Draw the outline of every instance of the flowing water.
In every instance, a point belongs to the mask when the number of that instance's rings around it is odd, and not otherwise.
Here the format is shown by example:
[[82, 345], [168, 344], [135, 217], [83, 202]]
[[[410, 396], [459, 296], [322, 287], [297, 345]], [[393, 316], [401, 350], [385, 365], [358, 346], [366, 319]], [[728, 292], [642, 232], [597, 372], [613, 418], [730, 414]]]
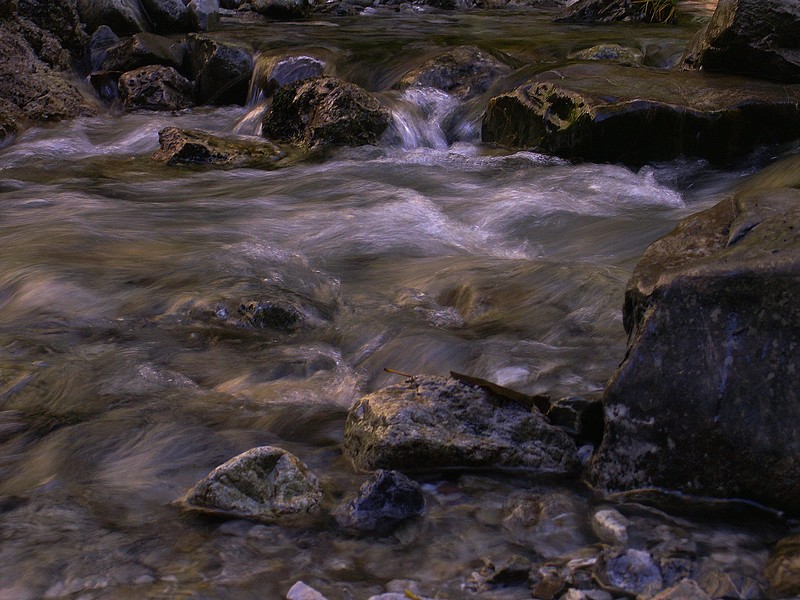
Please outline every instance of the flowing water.
[[[510, 79], [562, 64], [567, 53], [599, 41], [623, 41], [658, 56], [675, 56], [697, 26], [554, 27], [547, 11], [384, 15], [367, 13], [357, 17], [324, 17], [308, 23], [266, 24], [253, 19], [229, 23], [216, 35], [249, 43], [266, 55], [282, 51], [310, 53], [327, 61], [327, 70], [379, 93], [394, 107], [394, 121], [381, 146], [337, 151], [323, 161], [300, 163], [276, 171], [172, 169], [151, 161], [160, 128], [169, 125], [225, 131], [256, 129], [259, 106], [194, 110], [181, 113], [108, 114], [26, 132], [0, 155], [0, 598], [280, 598], [300, 578], [335, 600], [380, 594], [393, 579], [414, 579], [424, 593], [445, 598], [469, 597], [462, 584], [482, 561], [518, 554], [550, 559], [596, 542], [585, 524], [593, 503], [587, 492], [574, 486], [503, 474], [432, 474], [424, 478], [428, 514], [385, 539], [345, 536], [324, 515], [310, 525], [287, 527], [185, 516], [170, 504], [213, 467], [253, 445], [275, 444], [296, 453], [326, 484], [328, 509], [355, 490], [363, 479], [340, 453], [346, 409], [362, 394], [398, 380], [383, 368], [414, 373], [464, 372], [527, 392], [595, 396], [625, 353], [621, 308], [625, 283], [644, 248], [683, 217], [715, 202], [755, 169], [763, 154], [726, 171], [690, 159], [632, 170], [621, 166], [570, 163], [544, 155], [484, 148], [477, 139], [483, 97], [466, 106], [434, 89], [402, 93], [389, 88], [409, 68], [451, 44], [474, 43], [506, 53], [519, 69]], [[775, 530], [729, 520], [693, 521], [647, 512], [632, 517], [644, 544], [655, 543], [643, 533], [658, 530], [692, 543], [703, 561], [724, 571], [758, 578]], [[508, 508], [522, 495], [539, 495], [562, 507], [553, 521], [519, 533]], [[262, 301], [291, 302], [300, 318], [289, 327], [255, 327], [246, 306]], [[522, 586], [504, 597], [530, 597]]]

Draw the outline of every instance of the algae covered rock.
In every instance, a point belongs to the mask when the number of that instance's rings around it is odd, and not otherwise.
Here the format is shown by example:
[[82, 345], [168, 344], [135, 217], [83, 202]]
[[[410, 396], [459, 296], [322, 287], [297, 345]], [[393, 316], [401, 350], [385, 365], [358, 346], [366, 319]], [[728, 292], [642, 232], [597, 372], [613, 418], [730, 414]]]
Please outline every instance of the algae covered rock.
[[705, 76], [700, 73], [666, 71], [606, 64], [576, 64], [542, 73], [517, 89], [493, 98], [489, 103], [482, 125], [482, 140], [513, 147], [531, 148], [565, 157], [640, 165], [650, 161], [671, 159], [681, 155], [703, 157], [715, 162], [725, 162], [749, 152], [760, 144], [781, 143], [800, 137], [800, 86], [788, 86], [727, 76]]
[[684, 54], [683, 63], [684, 68], [703, 68], [704, 70], [744, 74], [791, 83], [800, 83], [800, 4], [795, 0], [720, 0], [710, 21], [695, 37]]
[[419, 470], [449, 467], [523, 467], [537, 472], [564, 474], [575, 472], [579, 463], [574, 442], [564, 431], [549, 424], [540, 413], [496, 396], [483, 387], [469, 385], [455, 379], [436, 376], [417, 376], [363, 397], [350, 409], [346, 424], [344, 449], [357, 467], [364, 470], [387, 469]]
[[800, 512], [800, 389], [797, 385], [800, 362], [800, 302], [797, 294], [800, 283], [800, 189], [761, 187], [776, 183], [798, 185], [797, 157], [788, 161], [789, 173], [777, 165], [748, 184], [741, 192], [710, 209], [683, 220], [676, 229], [648, 248], [627, 285], [623, 320], [630, 339], [626, 358], [610, 381], [603, 396], [607, 429], [602, 443], [590, 466], [590, 477], [601, 489], [612, 490], [658, 487], [704, 496], [750, 499], [795, 513]]
[[271, 139], [285, 141], [309, 148], [328, 146], [356, 146], [376, 143], [389, 125], [390, 114], [375, 97], [356, 85], [331, 77], [318, 77], [292, 83], [276, 90], [271, 109], [263, 120], [263, 134]]
[[264, 446], [248, 450], [216, 468], [198, 483], [179, 501], [185, 510], [270, 521], [315, 512], [318, 507], [323, 495], [319, 481], [297, 457], [282, 449], [269, 446]]
[[160, 131], [159, 136], [160, 149], [153, 154], [153, 159], [171, 165], [204, 165], [224, 167], [269, 167], [284, 157], [286, 153], [268, 140], [249, 136], [224, 135], [198, 130], [185, 130], [174, 127], [168, 127]]

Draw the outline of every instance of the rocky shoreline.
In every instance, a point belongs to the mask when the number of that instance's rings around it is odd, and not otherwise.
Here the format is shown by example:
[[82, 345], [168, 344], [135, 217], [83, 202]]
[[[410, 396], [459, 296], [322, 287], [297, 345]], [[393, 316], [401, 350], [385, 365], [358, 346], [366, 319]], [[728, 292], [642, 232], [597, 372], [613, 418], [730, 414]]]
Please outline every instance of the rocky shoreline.
[[[800, 405], [798, 386], [800, 334], [800, 162], [790, 154], [748, 180], [737, 192], [710, 209], [687, 218], [645, 252], [628, 285], [623, 307], [629, 350], [600, 399], [537, 399], [486, 382], [411, 374], [403, 382], [359, 399], [348, 414], [343, 449], [357, 471], [374, 472], [355, 495], [332, 508], [318, 477], [286, 449], [257, 447], [222, 464], [177, 502], [184, 510], [268, 522], [314, 523], [331, 518], [343, 534], [387, 536], [410, 519], [425, 519], [425, 493], [414, 476], [451, 469], [522, 469], [526, 474], [586, 481], [605, 502], [581, 523], [593, 533], [592, 543], [578, 545], [573, 555], [489, 562], [469, 577], [463, 589], [480, 597], [604, 600], [614, 598], [789, 598], [800, 594], [800, 543], [796, 534], [778, 541], [763, 573], [735, 577], [703, 569], [701, 550], [676, 543], [680, 536], [644, 532], [631, 503], [662, 506], [676, 500], [712, 508], [744, 504], [765, 508], [791, 532], [800, 513]], [[231, 44], [207, 32], [241, 13], [267, 19], [306, 19], [317, 13], [346, 15], [371, 10], [398, 12], [416, 9], [409, 3], [343, 1], [316, 6], [304, 0], [191, 0], [60, 0], [56, 10], [44, 10], [37, 0], [15, 0], [0, 10], [0, 143], [9, 144], [26, 127], [113, 110], [178, 111], [204, 105], [244, 104], [255, 89], [267, 103], [258, 137], [164, 128], [154, 159], [174, 168], [278, 168], [333, 147], [378, 144], [390, 126], [392, 112], [380, 93], [331, 75], [323, 57], [289, 53], [262, 66], [250, 48]], [[725, 165], [763, 146], [800, 140], [800, 12], [791, 0], [721, 0], [712, 18], [670, 68], [642, 66], [643, 57], [619, 48], [602, 48], [574, 56], [572, 64], [535, 73], [522, 84], [514, 81], [520, 66], [500, 54], [467, 45], [438, 55], [397, 79], [396, 89], [434, 88], [464, 102], [490, 94], [481, 123], [481, 142], [511, 149], [533, 150], [569, 159], [638, 165], [689, 155]], [[564, 6], [558, 23], [656, 20], [645, 4], [624, 0], [581, 0]], [[513, 529], [532, 532], [519, 543], [535, 546], [540, 524], [570, 510], [524, 497], [510, 511]], [[267, 302], [240, 310], [245, 327], [304, 327], [303, 309]], [[437, 0], [428, 4], [438, 10], [500, 8], [507, 3], [462, 3]], [[425, 598], [412, 580], [373, 598]], [[285, 596], [291, 600], [324, 597], [300, 581]]]

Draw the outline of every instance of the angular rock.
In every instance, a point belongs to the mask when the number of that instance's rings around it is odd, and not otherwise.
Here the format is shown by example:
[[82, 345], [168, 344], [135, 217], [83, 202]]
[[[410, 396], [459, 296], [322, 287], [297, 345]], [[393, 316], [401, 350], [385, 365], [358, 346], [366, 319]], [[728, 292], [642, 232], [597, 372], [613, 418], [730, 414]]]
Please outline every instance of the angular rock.
[[634, 549], [629, 549], [622, 553], [614, 552], [606, 552], [596, 564], [594, 570], [595, 577], [605, 589], [617, 594], [622, 594], [635, 596], [641, 594], [652, 596], [659, 592], [663, 587], [662, 575], [660, 569], [648, 552]]
[[709, 23], [697, 33], [684, 54], [683, 61], [684, 68], [702, 68], [708, 71], [713, 71], [744, 74], [791, 83], [800, 83], [800, 5], [794, 0], [720, 0]]
[[468, 99], [486, 92], [496, 80], [511, 73], [511, 67], [476, 46], [460, 46], [430, 60], [405, 74], [398, 83], [403, 88], [413, 86], [437, 88], [459, 99]]
[[577, 468], [578, 462], [574, 442], [563, 431], [548, 424], [542, 415], [514, 405], [499, 405], [487, 390], [465, 384], [454, 379], [435, 376], [418, 376], [363, 397], [350, 409], [346, 424], [344, 449], [359, 469], [370, 470], [379, 468], [415, 470], [445, 467], [523, 467], [543, 473], [571, 473]]
[[123, 74], [120, 78], [118, 84], [119, 95], [126, 110], [138, 109], [161, 110], [179, 110], [193, 106], [194, 85], [171, 67], [159, 66], [147, 66]]
[[406, 520], [422, 515], [425, 509], [425, 500], [421, 486], [398, 471], [379, 470], [362, 485], [356, 496], [340, 507], [333, 514], [339, 526], [361, 532], [387, 533]]
[[191, 0], [187, 5], [188, 16], [190, 24], [190, 29], [194, 31], [208, 31], [217, 27], [220, 22], [220, 9], [219, 0]]
[[599, 444], [603, 435], [603, 405], [599, 398], [592, 399], [570, 396], [553, 401], [545, 413], [552, 424], [566, 429], [570, 434], [575, 436], [578, 440], [585, 441], [595, 444]]
[[89, 41], [89, 38], [80, 20], [75, 0], [60, 0], [56, 2], [49, 0], [17, 0], [18, 7], [17, 14], [29, 20], [39, 28], [52, 34], [58, 41], [59, 45], [69, 51], [74, 60], [81, 60]]
[[90, 67], [92, 71], [101, 71], [103, 63], [106, 59], [109, 49], [120, 44], [120, 39], [107, 25], [102, 25], [95, 30], [90, 40], [89, 46], [90, 60]]
[[251, 0], [252, 9], [256, 12], [272, 19], [299, 19], [309, 17], [314, 7], [314, 2], [309, 0]]
[[301, 581], [298, 581], [291, 587], [286, 596], [286, 600], [327, 600], [323, 595], [313, 588]]
[[724, 162], [748, 152], [761, 144], [780, 143], [800, 137], [800, 86], [786, 86], [725, 76], [708, 77], [700, 73], [663, 71], [606, 64], [576, 64], [538, 75], [514, 91], [495, 97], [490, 101], [483, 120], [482, 140], [513, 147], [532, 148], [561, 156], [602, 162], [611, 161], [639, 165], [649, 161], [671, 159], [681, 155], [703, 157], [715, 162]]
[[800, 189], [760, 187], [799, 179], [798, 170], [785, 174], [777, 164], [766, 176], [755, 178], [743, 191], [708, 210], [683, 220], [672, 232], [649, 247], [629, 280], [625, 298], [624, 323], [630, 339], [626, 358], [608, 384], [604, 397], [607, 433], [590, 466], [590, 479], [602, 489], [665, 488], [702, 496], [748, 499], [800, 514], [800, 389], [797, 385], [800, 362], [800, 304], [798, 293], [800, 278]]
[[187, 38], [191, 74], [198, 86], [198, 99], [200, 103], [221, 105], [232, 104], [245, 104], [248, 95], [249, 83], [253, 69], [253, 59], [250, 51], [242, 47], [224, 44], [211, 38], [196, 34], [190, 34]]
[[300, 81], [323, 75], [326, 64], [323, 60], [308, 55], [298, 55], [294, 56], [273, 56], [261, 57], [257, 62], [254, 69], [253, 82], [267, 97], [272, 95], [278, 88]]
[[119, 35], [129, 35], [150, 30], [146, 16], [138, 0], [78, 0], [77, 6], [81, 21], [85, 24], [87, 32], [94, 32], [99, 26], [106, 25]]
[[181, 71], [183, 67], [185, 56], [185, 49], [180, 42], [153, 33], [138, 33], [106, 49], [105, 57], [97, 71], [122, 72], [131, 71], [145, 66], [156, 65], [163, 65]]
[[787, 598], [800, 596], [800, 535], [795, 535], [779, 541], [771, 553], [764, 574], [768, 583], [769, 592], [772, 597]]
[[555, 19], [556, 22], [578, 23], [583, 24], [606, 23], [618, 21], [640, 22], [647, 21], [661, 21], [667, 17], [657, 18], [661, 15], [653, 14], [652, 10], [648, 11], [648, 3], [632, 0], [579, 0], [566, 7], [560, 16]]
[[274, 94], [272, 108], [263, 120], [263, 133], [269, 138], [289, 142], [309, 148], [342, 145], [356, 146], [376, 143], [389, 124], [389, 112], [381, 106], [377, 99], [356, 85], [329, 77], [319, 77], [294, 83], [278, 89]]
[[[153, 159], [171, 165], [205, 165], [234, 168], [245, 167], [269, 167], [286, 155], [282, 150], [267, 140], [248, 136], [220, 135], [198, 130], [184, 130], [173, 127], [167, 127], [159, 132], [160, 149], [153, 154]], [[270, 303], [256, 303], [249, 306], [242, 304], [240, 309], [247, 320], [257, 326], [279, 326], [295, 328], [301, 321], [296, 309]], [[216, 308], [215, 314], [223, 310], [226, 320], [230, 310], [225, 308]]]
[[602, 61], [610, 61], [625, 66], [641, 66], [644, 60], [644, 54], [641, 50], [616, 44], [608, 43], [590, 47], [571, 54], [568, 58], [581, 60]]
[[191, 25], [189, 13], [183, 0], [139, 0], [147, 15], [154, 31], [160, 33], [165, 33], [186, 32], [191, 30]]
[[323, 494], [318, 480], [298, 458], [282, 449], [268, 446], [264, 446], [248, 450], [216, 468], [198, 483], [179, 501], [184, 509], [198, 512], [256, 519], [270, 522], [293, 516], [311, 513], [317, 510]]
[[711, 598], [705, 591], [700, 588], [696, 582], [690, 579], [682, 579], [679, 583], [664, 590], [652, 598], [652, 600], [711, 600]]

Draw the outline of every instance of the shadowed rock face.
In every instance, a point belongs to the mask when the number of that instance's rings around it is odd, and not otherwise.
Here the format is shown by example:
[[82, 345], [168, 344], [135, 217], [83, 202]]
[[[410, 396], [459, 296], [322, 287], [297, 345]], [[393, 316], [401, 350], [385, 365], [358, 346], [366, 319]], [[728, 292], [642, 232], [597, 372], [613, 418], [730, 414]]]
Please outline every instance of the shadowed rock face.
[[683, 57], [683, 68], [703, 68], [704, 70], [744, 74], [791, 83], [800, 83], [800, 4], [795, 0], [720, 0], [710, 22], [696, 35]]
[[194, 85], [172, 68], [164, 66], [147, 66], [123, 74], [119, 80], [119, 94], [125, 108], [129, 110], [139, 108], [154, 110], [180, 110], [193, 105]]
[[383, 108], [375, 97], [356, 85], [330, 77], [319, 77], [293, 83], [278, 89], [274, 94], [272, 108], [263, 121], [263, 134], [272, 139], [293, 143], [308, 148], [343, 145], [355, 146], [376, 143], [389, 124], [389, 112]]
[[627, 287], [624, 318], [630, 341], [626, 358], [610, 382], [604, 396], [606, 427], [604, 440], [590, 467], [590, 479], [606, 490], [660, 487], [701, 495], [748, 498], [796, 513], [800, 512], [800, 389], [797, 385], [800, 368], [800, 228], [800, 189], [759, 187], [781, 182], [799, 186], [800, 163], [796, 157], [789, 162], [789, 179], [772, 169], [734, 197], [681, 222], [676, 229], [647, 249]]
[[451, 378], [431, 376], [417, 376], [364, 397], [352, 407], [348, 415], [345, 434], [345, 451], [359, 469], [370, 470], [380, 468], [393, 469], [420, 470], [444, 467], [523, 467], [543, 473], [571, 473], [579, 466], [574, 442], [564, 431], [549, 424], [541, 414], [496, 397], [483, 388], [466, 384]]
[[800, 137], [800, 87], [751, 81], [729, 76], [632, 68], [606, 64], [578, 64], [543, 73], [515, 90], [492, 99], [483, 118], [482, 140], [512, 147], [532, 148], [566, 157], [640, 165], [650, 161], [671, 159], [683, 155], [703, 157], [715, 162], [724, 162], [750, 151], [760, 144], [783, 142]]
[[250, 78], [253, 71], [253, 57], [250, 51], [241, 47], [225, 44], [206, 36], [191, 33], [187, 38], [191, 76], [196, 80], [199, 103], [218, 104], [246, 104]]
[[425, 499], [421, 486], [398, 471], [378, 470], [371, 478], [362, 485], [356, 496], [340, 507], [333, 514], [339, 526], [352, 530], [367, 533], [385, 534], [396, 528], [401, 523], [411, 518], [422, 515], [425, 509]]

